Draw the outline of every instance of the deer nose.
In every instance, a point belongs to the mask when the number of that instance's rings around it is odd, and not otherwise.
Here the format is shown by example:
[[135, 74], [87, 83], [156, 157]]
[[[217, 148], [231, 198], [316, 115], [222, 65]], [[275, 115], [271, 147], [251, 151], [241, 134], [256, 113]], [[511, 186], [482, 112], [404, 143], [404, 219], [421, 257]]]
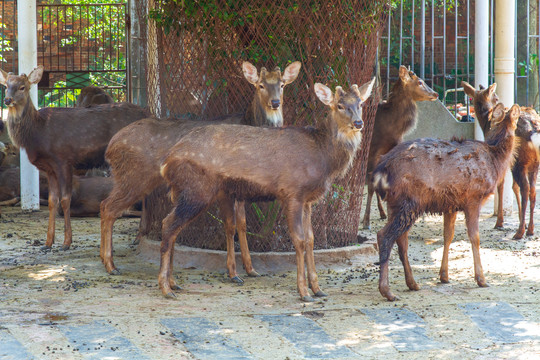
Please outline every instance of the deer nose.
[[9, 106], [12, 102], [13, 101], [12, 98], [7, 98], [7, 96], [4, 100], [5, 105], [8, 105]]
[[275, 109], [279, 108], [280, 104], [280, 100], [271, 100], [271, 105], [273, 109]]
[[360, 130], [363, 128], [364, 122], [361, 120], [357, 120], [353, 122], [353, 123], [355, 127], [356, 128]]

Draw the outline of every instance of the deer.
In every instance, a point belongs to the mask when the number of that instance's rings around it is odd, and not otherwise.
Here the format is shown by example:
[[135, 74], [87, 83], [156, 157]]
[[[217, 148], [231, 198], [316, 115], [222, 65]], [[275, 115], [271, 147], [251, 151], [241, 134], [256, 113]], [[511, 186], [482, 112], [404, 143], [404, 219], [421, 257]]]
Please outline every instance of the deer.
[[391, 302], [397, 299], [390, 290], [388, 280], [390, 251], [397, 241], [399, 257], [404, 267], [406, 285], [411, 290], [419, 290], [419, 285], [415, 282], [408, 259], [408, 232], [419, 216], [425, 213], [442, 213], [444, 228], [444, 249], [439, 275], [442, 283], [448, 283], [448, 256], [449, 248], [454, 236], [454, 227], [458, 210], [464, 212], [468, 237], [471, 243], [474, 262], [475, 279], [479, 287], [488, 287], [484, 276], [479, 253], [479, 218], [481, 206], [494, 191], [513, 160], [515, 133], [520, 111], [519, 106], [515, 105], [505, 114], [504, 104], [497, 104], [493, 110], [491, 117], [492, 129], [485, 142], [473, 140], [453, 139], [449, 141], [426, 138], [403, 142], [384, 155], [374, 170], [372, 179], [376, 190], [387, 203], [389, 214], [388, 222], [377, 234], [380, 267], [379, 288], [381, 295]]
[[179, 289], [173, 277], [173, 257], [175, 240], [182, 230], [213, 203], [217, 201], [224, 215], [225, 230], [231, 233], [234, 226], [234, 201], [279, 200], [284, 207], [290, 236], [296, 251], [297, 277], [297, 287], [302, 302], [314, 302], [308, 291], [308, 285], [315, 297], [328, 296], [319, 287], [313, 254], [314, 236], [311, 221], [311, 205], [322, 198], [328, 191], [333, 181], [346, 173], [353, 161], [362, 136], [362, 104], [370, 97], [375, 78], [360, 87], [352, 85], [348, 93], [339, 86], [333, 91], [319, 82], [314, 85], [315, 94], [330, 110], [329, 115], [317, 123], [315, 128], [288, 127], [282, 128], [266, 128], [229, 124], [212, 125], [195, 128], [172, 147], [163, 160], [160, 171], [168, 185], [174, 208], [163, 220], [160, 265], [158, 284], [164, 296], [171, 298], [175, 297], [173, 290]]
[[[416, 127], [417, 117], [417, 102], [422, 101], [434, 101], [438, 99], [438, 93], [434, 91], [419, 77], [402, 65], [399, 69], [399, 78], [394, 85], [387, 101], [383, 102], [378, 105], [373, 127], [373, 133], [370, 144], [366, 174], [369, 179], [374, 168], [381, 156], [385, 154], [398, 144], [402, 142], [405, 135]], [[363, 221], [363, 229], [370, 229], [370, 217], [371, 203], [374, 192], [372, 184], [368, 180], [368, 193]], [[377, 195], [377, 204], [381, 219], [386, 219], [386, 214], [380, 199]]]
[[[530, 236], [534, 234], [534, 211], [536, 200], [536, 184], [540, 159], [540, 117], [533, 108], [521, 106], [516, 132], [517, 141], [515, 161], [511, 167], [511, 171], [513, 179], [513, 190], [518, 204], [519, 226], [512, 239], [521, 239], [525, 235]], [[481, 85], [478, 90], [464, 80], [461, 84], [466, 94], [473, 100], [476, 115], [485, 137], [490, 132], [489, 112], [499, 101], [496, 91], [496, 82], [486, 89]], [[502, 209], [504, 178], [498, 186], [498, 209]], [[504, 216], [503, 211], [498, 210], [495, 228], [499, 229], [503, 227]], [[526, 227], [525, 218], [528, 202], [530, 200], [530, 209], [529, 222]]]
[[85, 86], [81, 91], [76, 101], [76, 107], [89, 107], [93, 105], [106, 104], [110, 104], [114, 103], [114, 99], [105, 91], [102, 88], [94, 86]]
[[[260, 74], [254, 65], [246, 61], [242, 65], [243, 74], [247, 81], [256, 87], [251, 103], [244, 114], [226, 115], [219, 118], [215, 121], [161, 120], [154, 118], [147, 118], [134, 123], [121, 130], [112, 138], [105, 155], [111, 169], [114, 185], [110, 195], [101, 203], [101, 237], [100, 256], [107, 272], [113, 276], [120, 273], [114, 264], [113, 257], [112, 233], [114, 223], [121, 213], [134, 203], [142, 199], [160, 186], [165, 186], [165, 182], [160, 173], [159, 164], [162, 158], [186, 133], [195, 128], [217, 123], [231, 123], [255, 126], [283, 126], [283, 88], [297, 78], [302, 64], [297, 61], [287, 66], [282, 74], [278, 66], [272, 72], [261, 67]], [[240, 200], [235, 207], [235, 217], [243, 264], [247, 275], [251, 277], [259, 276], [252, 264], [247, 243], [245, 205]], [[244, 281], [237, 274], [234, 253], [234, 229], [229, 229], [226, 233], [227, 240], [227, 267], [230, 280], [241, 285]], [[139, 169], [144, 169], [145, 176], [139, 176]], [[140, 143], [146, 144], [143, 148]]]
[[122, 103], [99, 105], [87, 108], [44, 108], [36, 110], [29, 94], [31, 86], [38, 83], [43, 73], [43, 66], [38, 66], [30, 72], [28, 76], [24, 74], [16, 75], [0, 70], [0, 83], [6, 87], [5, 103], [8, 107], [8, 126], [9, 134], [15, 146], [25, 148], [30, 162], [40, 170], [46, 173], [49, 189], [48, 203], [49, 217], [46, 243], [42, 249], [46, 251], [50, 250], [54, 242], [55, 232], [55, 218], [59, 200], [64, 213], [64, 240], [61, 249], [66, 250], [70, 248], [72, 241], [72, 233], [69, 208], [71, 201], [73, 168], [88, 168], [100, 166], [104, 161], [104, 152], [112, 136], [119, 130], [130, 123], [149, 116], [147, 111], [140, 107], [129, 103]]

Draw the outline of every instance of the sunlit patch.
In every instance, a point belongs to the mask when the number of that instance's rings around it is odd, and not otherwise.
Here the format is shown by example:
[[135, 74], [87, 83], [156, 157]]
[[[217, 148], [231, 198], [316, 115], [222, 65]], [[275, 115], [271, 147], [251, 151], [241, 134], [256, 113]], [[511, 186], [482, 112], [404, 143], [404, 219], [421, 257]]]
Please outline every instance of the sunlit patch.
[[62, 275], [66, 272], [67, 265], [64, 265], [60, 267], [52, 267], [39, 271], [36, 273], [29, 273], [28, 276], [30, 279], [41, 281], [39, 280], [60, 281], [65, 281], [65, 277]]

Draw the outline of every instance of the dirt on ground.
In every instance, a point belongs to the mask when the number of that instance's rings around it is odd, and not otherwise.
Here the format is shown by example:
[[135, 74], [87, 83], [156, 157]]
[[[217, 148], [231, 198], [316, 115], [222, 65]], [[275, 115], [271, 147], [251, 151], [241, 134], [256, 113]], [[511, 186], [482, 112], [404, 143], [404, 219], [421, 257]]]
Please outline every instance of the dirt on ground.
[[[177, 292], [177, 299], [170, 300], [163, 297], [157, 285], [158, 261], [149, 262], [139, 255], [137, 246], [131, 244], [136, 234], [139, 219], [135, 218], [118, 219], [114, 232], [115, 265], [122, 271], [120, 276], [107, 275], [99, 257], [100, 223], [98, 218], [73, 218], [73, 246], [67, 251], [61, 251], [63, 219], [57, 219], [57, 240], [51, 252], [42, 252], [46, 236], [48, 212], [44, 209], [27, 214], [16, 207], [3, 208], [0, 220], [0, 359], [32, 358], [41, 359], [219, 359], [223, 358], [276, 359], [394, 358], [403, 359], [540, 359], [540, 233], [520, 240], [511, 240], [519, 221], [516, 211], [505, 219], [504, 230], [492, 229], [495, 223], [490, 199], [481, 214], [480, 231], [482, 264], [490, 288], [478, 288], [474, 280], [471, 248], [466, 235], [463, 215], [458, 216], [455, 238], [450, 251], [450, 284], [440, 284], [438, 277], [443, 245], [441, 216], [425, 216], [411, 229], [409, 257], [420, 291], [412, 292], [407, 289], [397, 251], [393, 250], [390, 267], [390, 287], [399, 300], [391, 304], [378, 293], [377, 256], [369, 255], [346, 266], [317, 268], [321, 287], [329, 296], [314, 303], [301, 303], [296, 288], [296, 271], [268, 273], [258, 278], [249, 278], [239, 270], [246, 283], [242, 286], [230, 283], [225, 272], [225, 260], [221, 271], [175, 268], [175, 275], [183, 289]], [[372, 229], [361, 233], [372, 240], [385, 221], [379, 219], [374, 204]]]

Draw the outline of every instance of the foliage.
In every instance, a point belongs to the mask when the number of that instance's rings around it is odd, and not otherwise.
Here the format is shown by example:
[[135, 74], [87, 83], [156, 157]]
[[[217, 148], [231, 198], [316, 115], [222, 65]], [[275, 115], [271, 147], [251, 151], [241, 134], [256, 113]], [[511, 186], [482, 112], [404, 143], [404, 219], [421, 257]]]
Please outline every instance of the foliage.
[[[14, 50], [13, 49], [9, 40], [5, 39], [2, 35], [4, 34], [0, 34], [0, 62], [4, 62], [8, 61], [3, 57], [3, 52], [6, 52]], [[2, 23], [0, 23], [0, 29], [2, 29], [6, 28], [6, 25]]]

